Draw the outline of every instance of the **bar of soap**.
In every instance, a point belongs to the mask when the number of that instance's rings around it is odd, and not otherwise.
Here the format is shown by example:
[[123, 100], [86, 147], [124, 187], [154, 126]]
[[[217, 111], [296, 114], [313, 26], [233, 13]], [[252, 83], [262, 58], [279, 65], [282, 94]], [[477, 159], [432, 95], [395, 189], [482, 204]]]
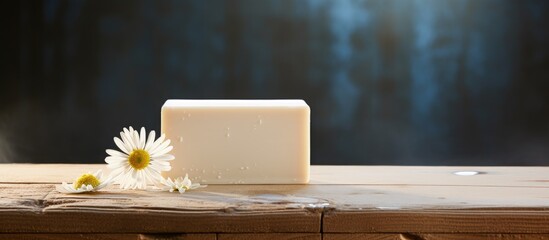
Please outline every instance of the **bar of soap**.
[[308, 183], [310, 170], [310, 107], [302, 100], [167, 100], [162, 108], [161, 119], [161, 130], [171, 142], [174, 149], [169, 153], [176, 157], [171, 163], [172, 170], [164, 173], [164, 177], [176, 177], [183, 176], [188, 173], [191, 180], [206, 184], [299, 184]]

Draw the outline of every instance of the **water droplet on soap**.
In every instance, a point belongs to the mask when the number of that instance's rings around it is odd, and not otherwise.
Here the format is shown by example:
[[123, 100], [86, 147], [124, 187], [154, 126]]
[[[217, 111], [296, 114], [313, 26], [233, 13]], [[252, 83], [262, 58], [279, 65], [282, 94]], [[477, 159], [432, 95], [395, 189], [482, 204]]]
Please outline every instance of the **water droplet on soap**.
[[231, 129], [228, 127], [225, 129], [228, 131]]
[[202, 170], [202, 173], [206, 173], [206, 170]]
[[221, 179], [222, 177], [218, 175], [217, 178], [217, 179]]
[[183, 137], [179, 137], [179, 142], [183, 142]]
[[190, 117], [192, 115], [189, 113], [188, 112], [187, 117]]
[[181, 120], [184, 121], [185, 119], [185, 117], [181, 117]]
[[230, 137], [230, 133], [226, 133], [226, 137], [229, 138]]
[[247, 170], [249, 170], [249, 167], [247, 166], [244, 168]]
[[244, 167], [240, 167], [240, 170], [244, 170], [246, 168]]
[[259, 119], [258, 121], [259, 125], [262, 125], [262, 119]]

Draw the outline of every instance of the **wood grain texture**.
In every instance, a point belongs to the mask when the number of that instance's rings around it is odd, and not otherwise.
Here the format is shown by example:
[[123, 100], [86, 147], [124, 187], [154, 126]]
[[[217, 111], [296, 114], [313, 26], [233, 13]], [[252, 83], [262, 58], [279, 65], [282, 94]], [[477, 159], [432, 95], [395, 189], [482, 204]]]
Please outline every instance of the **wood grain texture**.
[[[104, 168], [104, 165], [50, 165], [9, 164], [0, 166], [0, 233], [223, 233], [405, 233], [409, 232], [442, 233], [549, 233], [549, 175], [549, 168], [515, 167], [444, 167], [312, 166], [311, 184], [303, 185], [213, 185], [183, 194], [154, 191], [124, 191], [112, 186], [96, 193], [71, 195], [57, 192], [53, 183], [67, 181], [83, 172]], [[457, 176], [453, 172], [474, 170], [482, 172], [474, 176]]]
[[81, 210], [77, 211], [50, 212], [45, 213], [1, 211], [0, 224], [0, 232], [9, 233], [39, 233], [44, 232], [67, 233], [137, 233], [141, 232], [152, 233], [175, 233], [179, 232], [192, 233], [225, 232], [320, 232], [319, 224], [320, 216], [315, 214], [311, 215], [305, 215], [297, 213], [260, 213], [238, 214], [225, 214], [202, 212], [191, 213], [187, 212], [175, 213], [171, 212], [135, 211], [131, 212], [115, 211], [94, 211]]
[[549, 239], [549, 234], [418, 234], [414, 233], [392, 234], [359, 233], [341, 234], [327, 233], [323, 235], [323, 240], [465, 240], [487, 240], [491, 239], [500, 240], [544, 240]]
[[36, 234], [0, 234], [0, 240], [56, 240], [60, 239], [67, 240], [137, 240], [216, 240], [216, 234], [111, 234], [73, 234], [51, 233], [40, 233]]
[[441, 233], [549, 233], [549, 211], [541, 209], [458, 209], [435, 210], [426, 209], [422, 210], [367, 210], [358, 212], [344, 211], [336, 211], [324, 214], [323, 223], [323, 232], [369, 232], [373, 233], [394, 232], [418, 232]]
[[321, 233], [252, 233], [230, 234], [222, 233], [217, 235], [217, 240], [255, 240], [259, 239], [264, 240], [321, 240], [322, 238]]

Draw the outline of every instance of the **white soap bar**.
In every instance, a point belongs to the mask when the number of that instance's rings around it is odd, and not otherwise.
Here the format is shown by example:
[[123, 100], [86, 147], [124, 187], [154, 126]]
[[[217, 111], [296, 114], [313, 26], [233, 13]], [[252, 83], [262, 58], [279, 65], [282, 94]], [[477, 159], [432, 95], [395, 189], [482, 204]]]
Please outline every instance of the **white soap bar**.
[[169, 100], [162, 106], [161, 121], [161, 130], [172, 143], [173, 149], [171, 153], [176, 157], [171, 163], [173, 169], [163, 175], [166, 177], [176, 177], [183, 176], [188, 173], [191, 180], [197, 181], [204, 184], [299, 184], [308, 183], [310, 167], [310, 107], [302, 100]]

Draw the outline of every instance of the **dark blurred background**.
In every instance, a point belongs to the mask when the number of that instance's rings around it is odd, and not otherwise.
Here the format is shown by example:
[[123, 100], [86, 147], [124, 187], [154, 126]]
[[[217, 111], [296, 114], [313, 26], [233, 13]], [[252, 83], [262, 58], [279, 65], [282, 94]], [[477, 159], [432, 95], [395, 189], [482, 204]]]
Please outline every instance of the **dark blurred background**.
[[100, 163], [105, 156], [104, 148], [115, 148], [112, 139], [125, 125], [160, 130], [160, 108], [167, 98], [269, 99], [274, 98], [304, 98], [312, 108], [312, 164], [488, 165], [549, 165], [549, 1], [481, 0], [406, 0], [354, 1], [346, 0], [146, 1], [23, 1], [2, 1], [0, 96], [0, 162], [69, 162]]

